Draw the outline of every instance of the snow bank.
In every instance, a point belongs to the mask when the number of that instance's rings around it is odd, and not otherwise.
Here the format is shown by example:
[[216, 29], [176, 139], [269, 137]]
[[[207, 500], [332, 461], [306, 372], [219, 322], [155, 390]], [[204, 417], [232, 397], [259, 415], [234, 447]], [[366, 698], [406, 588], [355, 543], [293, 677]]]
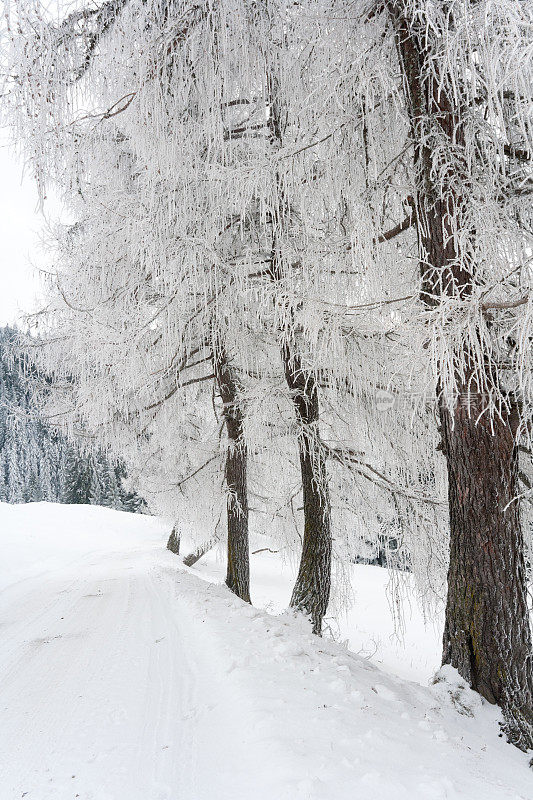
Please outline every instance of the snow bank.
[[[438, 683], [428, 688], [393, 675], [337, 643], [312, 636], [304, 623], [286, 614], [275, 616], [242, 603], [223, 586], [205, 581], [209, 564], [203, 566], [203, 580], [164, 549], [169, 528], [157, 520], [94, 507], [37, 505], [0, 508], [0, 545], [7, 556], [0, 569], [0, 658], [1, 662], [0, 800], [250, 800], [525, 800], [533, 798], [533, 778], [525, 756], [498, 737], [498, 713], [469, 690], [452, 670], [440, 671]], [[286, 590], [284, 574], [270, 559], [262, 582], [260, 561], [255, 560], [253, 584], [256, 598], [265, 598], [273, 583], [278, 585], [278, 600]], [[366, 581], [380, 583], [383, 572], [365, 567]], [[385, 660], [394, 660], [394, 649], [388, 649]], [[361, 587], [357, 600], [366, 601]]]

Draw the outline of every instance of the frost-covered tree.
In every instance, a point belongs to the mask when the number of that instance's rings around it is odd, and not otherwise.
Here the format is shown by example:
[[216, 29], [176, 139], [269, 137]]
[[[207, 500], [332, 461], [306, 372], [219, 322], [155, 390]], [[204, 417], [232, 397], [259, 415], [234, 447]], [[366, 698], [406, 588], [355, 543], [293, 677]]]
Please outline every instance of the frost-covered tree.
[[451, 541], [443, 661], [457, 668], [474, 689], [503, 708], [510, 739], [523, 748], [533, 747], [533, 670], [520, 509], [519, 446], [531, 443], [531, 317], [532, 303], [531, 238], [533, 62], [531, 58], [532, 4], [517, 1], [428, 3], [411, 0], [390, 0], [384, 4], [395, 36], [407, 114], [410, 124], [420, 272], [420, 299], [426, 309], [426, 342], [434, 371], [444, 455], [447, 463]]
[[[395, 142], [386, 138], [391, 112], [404, 138], [408, 130], [400, 115], [383, 105], [392, 88], [382, 82], [380, 39], [330, 16], [330, 8], [318, 3], [288, 8], [279, 3], [246, 4], [137, 3], [132, 1], [75, 11], [56, 25], [28, 3], [15, 4], [24, 34], [13, 38], [16, 79], [12, 93], [15, 115], [42, 186], [50, 179], [60, 186], [77, 222], [64, 233], [51, 315], [59, 329], [47, 351], [59, 377], [77, 375], [74, 409], [91, 429], [138, 461], [161, 497], [203, 478], [211, 510], [220, 455], [218, 426], [209, 420], [209, 389], [214, 378], [221, 382], [220, 355], [224, 353], [233, 374], [221, 383], [239, 393], [239, 402], [226, 398], [221, 406], [230, 443], [226, 467], [238, 456], [241, 477], [246, 450], [254, 510], [284, 527], [293, 547], [300, 546], [298, 496], [303, 496], [303, 559], [292, 602], [311, 616], [318, 631], [329, 598], [331, 519], [338, 525], [337, 557], [350, 557], [355, 532], [372, 527], [377, 540], [387, 523], [410, 532], [429, 531], [434, 518], [437, 466], [424, 460], [425, 442], [433, 436], [430, 419], [423, 421], [412, 466], [405, 460], [410, 436], [405, 415], [398, 414], [393, 435], [390, 414], [375, 414], [375, 392], [406, 381], [385, 368], [395, 347], [397, 319], [386, 308], [404, 290], [405, 263], [392, 242], [413, 216], [395, 184], [404, 167]], [[246, 521], [244, 481], [236, 493], [227, 480], [227, 504], [239, 531]], [[229, 410], [238, 410], [237, 425], [227, 424]], [[386, 511], [369, 513], [377, 498]], [[366, 309], [366, 319], [355, 322], [357, 311]], [[295, 463], [292, 441], [295, 434], [299, 452]], [[200, 416], [193, 406], [202, 396]], [[243, 432], [245, 447], [235, 445]]]

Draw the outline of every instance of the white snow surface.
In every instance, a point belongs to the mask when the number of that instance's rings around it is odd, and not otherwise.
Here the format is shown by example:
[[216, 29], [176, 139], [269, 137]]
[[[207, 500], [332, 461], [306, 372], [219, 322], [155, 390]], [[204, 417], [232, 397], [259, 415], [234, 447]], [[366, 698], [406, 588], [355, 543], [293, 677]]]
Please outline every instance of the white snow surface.
[[[86, 506], [62, 506], [41, 503], [22, 506], [0, 505], [0, 712], [0, 800], [301, 800], [533, 800], [533, 775], [526, 756], [499, 738], [498, 712], [463, 685], [453, 669], [442, 670], [438, 684], [426, 687], [406, 677], [427, 681], [428, 665], [438, 666], [438, 626], [429, 627], [425, 638], [418, 614], [406, 616], [405, 646], [390, 638], [391, 624], [383, 569], [354, 566], [355, 604], [339, 632], [355, 649], [366, 651], [365, 640], [375, 642], [365, 658], [332, 641], [312, 636], [304, 623], [286, 614], [276, 616], [242, 603], [223, 586], [206, 579], [220, 577], [220, 566], [211, 558], [197, 570], [186, 570], [178, 558], [164, 549], [170, 527], [158, 519]], [[252, 556], [255, 602], [279, 609], [290, 592], [291, 573], [276, 557], [266, 553]]]

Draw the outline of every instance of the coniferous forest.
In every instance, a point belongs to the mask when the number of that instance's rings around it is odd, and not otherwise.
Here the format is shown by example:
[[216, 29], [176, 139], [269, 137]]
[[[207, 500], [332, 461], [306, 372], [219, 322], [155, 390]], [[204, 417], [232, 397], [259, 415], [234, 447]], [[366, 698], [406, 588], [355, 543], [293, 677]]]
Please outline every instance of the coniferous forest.
[[39, 415], [32, 400], [37, 382], [41, 387], [47, 383], [17, 350], [17, 331], [11, 327], [0, 328], [0, 502], [19, 503], [44, 501], [64, 503], [94, 504], [132, 512], [140, 510], [144, 504], [138, 496], [125, 488], [126, 471], [123, 465], [112, 462], [101, 448], [95, 450], [83, 447], [82, 441], [69, 439]]

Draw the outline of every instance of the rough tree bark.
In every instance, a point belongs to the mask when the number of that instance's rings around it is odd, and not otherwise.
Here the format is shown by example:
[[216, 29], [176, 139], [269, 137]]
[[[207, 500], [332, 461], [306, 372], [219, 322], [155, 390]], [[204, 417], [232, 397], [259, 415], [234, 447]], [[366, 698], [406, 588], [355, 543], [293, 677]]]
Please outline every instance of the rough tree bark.
[[[480, 413], [484, 406], [482, 389], [472, 384], [468, 353], [465, 348], [466, 377], [459, 386], [459, 399], [452, 411], [442, 402], [439, 409], [443, 448], [447, 461], [450, 528], [450, 558], [442, 662], [454, 666], [465, 680], [489, 702], [499, 704], [504, 713], [508, 740], [525, 750], [533, 746], [533, 679], [531, 637], [527, 607], [524, 551], [518, 504], [518, 450], [515, 436], [514, 411], [492, 421]], [[461, 153], [466, 145], [462, 115], [439, 78], [437, 60], [432, 60], [431, 30], [407, 15], [404, 0], [388, 0], [387, 7], [393, 24], [410, 114], [417, 185], [417, 225], [420, 251], [421, 299], [429, 307], [438, 306], [443, 296], [467, 299], [472, 290], [476, 264], [468, 257], [475, 249], [475, 231], [466, 231], [461, 252], [453, 231], [454, 218], [466, 199], [453, 192], [461, 165]], [[445, 181], [446, 199], [442, 197], [441, 186], [435, 186], [428, 132], [446, 140], [457, 157], [446, 175], [441, 170], [440, 179]]]
[[281, 347], [286, 380], [292, 395], [299, 431], [298, 442], [303, 494], [304, 532], [300, 564], [290, 603], [291, 607], [303, 613], [311, 619], [314, 633], [320, 634], [330, 595], [331, 577], [331, 553], [332, 547], [330, 501], [327, 479], [326, 456], [320, 441], [319, 430], [319, 400], [317, 383], [312, 373], [303, 370], [299, 356], [291, 352], [289, 345], [285, 344]]
[[459, 404], [453, 416], [446, 408], [441, 410], [442, 433], [448, 468], [451, 542], [447, 601], [443, 642], [443, 663], [453, 665], [471, 686], [490, 702], [500, 705], [505, 713], [508, 738], [524, 750], [532, 745], [533, 711], [532, 651], [527, 602], [523, 539], [518, 502], [518, 455], [511, 418], [496, 418], [492, 425], [484, 414], [476, 424], [476, 408], [468, 410]]
[[225, 478], [228, 495], [227, 500], [227, 569], [226, 584], [236, 595], [246, 602], [250, 603], [250, 584], [248, 522], [247, 472], [247, 454], [243, 431], [243, 415], [239, 400], [239, 390], [237, 381], [222, 344], [217, 342], [215, 347], [214, 357], [215, 373], [219, 391], [223, 405], [223, 413], [228, 439], [228, 444], [225, 468]]

